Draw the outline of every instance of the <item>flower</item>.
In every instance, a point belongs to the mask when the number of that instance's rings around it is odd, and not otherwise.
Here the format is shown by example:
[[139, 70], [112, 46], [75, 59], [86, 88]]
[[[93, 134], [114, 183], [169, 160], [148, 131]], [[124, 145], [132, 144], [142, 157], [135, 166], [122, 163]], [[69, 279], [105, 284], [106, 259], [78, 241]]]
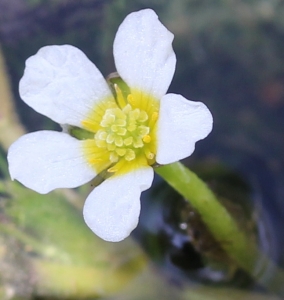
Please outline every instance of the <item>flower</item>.
[[[54, 46], [45, 46], [26, 61], [26, 68], [19, 87], [22, 100], [38, 112], [63, 125], [63, 132], [42, 131], [26, 134], [12, 144], [8, 152], [9, 171], [12, 179], [16, 179], [29, 188], [43, 194], [57, 188], [67, 188], [76, 187], [88, 182], [99, 174], [104, 177], [104, 181], [92, 191], [86, 200], [83, 212], [85, 221], [92, 231], [107, 241], [120, 241], [127, 237], [137, 225], [140, 212], [140, 200], [141, 192], [149, 188], [153, 180], [153, 164], [169, 164], [191, 155], [194, 150], [195, 142], [206, 137], [212, 129], [212, 115], [203, 103], [190, 101], [178, 94], [166, 94], [175, 70], [176, 58], [172, 46], [173, 34], [162, 25], [154, 11], [146, 9], [128, 15], [120, 26], [116, 35], [113, 48], [115, 65], [122, 82], [113, 84], [113, 91], [94, 64], [78, 49], [70, 45]], [[72, 129], [81, 131], [81, 138], [72, 133]]]

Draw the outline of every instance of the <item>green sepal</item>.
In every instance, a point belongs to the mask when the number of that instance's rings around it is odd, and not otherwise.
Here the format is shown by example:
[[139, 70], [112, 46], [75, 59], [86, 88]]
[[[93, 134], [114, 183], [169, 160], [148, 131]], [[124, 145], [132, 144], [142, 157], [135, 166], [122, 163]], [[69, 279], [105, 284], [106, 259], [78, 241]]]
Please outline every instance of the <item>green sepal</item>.
[[116, 84], [121, 91], [125, 101], [127, 104], [127, 97], [131, 92], [129, 87], [123, 80], [116, 71], [113, 73], [109, 74], [107, 78], [106, 79], [114, 96], [114, 97], [117, 101], [117, 94], [115, 88], [115, 86]]
[[94, 133], [76, 126], [68, 126], [68, 133], [73, 137], [79, 140], [94, 139]]

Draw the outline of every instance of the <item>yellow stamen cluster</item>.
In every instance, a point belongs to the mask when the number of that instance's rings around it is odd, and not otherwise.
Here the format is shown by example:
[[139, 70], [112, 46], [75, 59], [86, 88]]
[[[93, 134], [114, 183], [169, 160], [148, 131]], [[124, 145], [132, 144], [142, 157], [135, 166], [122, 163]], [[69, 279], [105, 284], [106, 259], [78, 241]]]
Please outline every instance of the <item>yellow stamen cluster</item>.
[[116, 87], [117, 96], [115, 101], [110, 99], [106, 99], [100, 102], [94, 109], [87, 119], [82, 122], [84, 129], [94, 133], [94, 139], [87, 139], [84, 144], [84, 150], [89, 163], [99, 172], [107, 169], [108, 172], [113, 173], [118, 171], [129, 170], [144, 165], [151, 165], [155, 162], [156, 146], [156, 124], [158, 117], [159, 102], [148, 95], [144, 94], [140, 91], [134, 91], [125, 98], [123, 96], [121, 91]]
[[[149, 143], [152, 139], [149, 135], [150, 130], [149, 126], [146, 126], [146, 121], [148, 120], [148, 116], [146, 112], [137, 108], [133, 109], [129, 103], [123, 109], [117, 108], [119, 107], [107, 109], [100, 123], [101, 129], [95, 135], [96, 146], [106, 149], [109, 153], [109, 158], [112, 163], [117, 162], [121, 156], [127, 161], [131, 161], [135, 159], [137, 154], [140, 153], [145, 143]], [[146, 157], [150, 159], [153, 158], [153, 154], [149, 153], [145, 153]]]

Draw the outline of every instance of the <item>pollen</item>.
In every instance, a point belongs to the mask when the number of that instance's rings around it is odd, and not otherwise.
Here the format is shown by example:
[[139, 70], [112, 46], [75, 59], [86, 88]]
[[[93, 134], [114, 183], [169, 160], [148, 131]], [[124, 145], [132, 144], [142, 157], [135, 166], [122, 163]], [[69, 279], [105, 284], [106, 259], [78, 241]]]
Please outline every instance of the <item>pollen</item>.
[[116, 84], [115, 89], [117, 97], [115, 101], [105, 100], [105, 102], [100, 104], [99, 111], [95, 108], [92, 114], [83, 123], [84, 127], [88, 127], [91, 123], [91, 131], [95, 131], [93, 142], [87, 140], [85, 145], [90, 144], [85, 151], [88, 157], [93, 156], [92, 160], [88, 159], [89, 163], [93, 165], [97, 172], [105, 170], [110, 173], [115, 173], [122, 170], [135, 168], [142, 164], [152, 165], [155, 161], [156, 149], [156, 124], [158, 117], [159, 102], [148, 95], [144, 94], [139, 90], [125, 96]]

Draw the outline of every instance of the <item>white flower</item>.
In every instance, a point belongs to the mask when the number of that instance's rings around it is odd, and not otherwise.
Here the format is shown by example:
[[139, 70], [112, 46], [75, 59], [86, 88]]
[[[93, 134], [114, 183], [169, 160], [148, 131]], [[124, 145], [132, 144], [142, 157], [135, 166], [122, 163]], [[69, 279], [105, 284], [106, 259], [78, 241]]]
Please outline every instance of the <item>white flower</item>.
[[154, 163], [165, 164], [171, 163], [189, 156], [194, 150], [195, 142], [206, 137], [212, 129], [212, 115], [204, 104], [187, 100], [180, 95], [166, 93], [174, 73], [176, 60], [172, 45], [173, 35], [159, 21], [154, 11], [146, 9], [128, 15], [120, 26], [116, 35], [113, 48], [115, 64], [119, 75], [129, 87], [129, 93], [125, 94], [119, 86], [115, 85], [116, 99], [104, 78], [94, 64], [78, 49], [69, 45], [44, 47], [26, 61], [26, 69], [19, 88], [22, 99], [35, 110], [58, 123], [82, 128], [89, 133], [89, 138], [79, 140], [65, 132], [40, 131], [24, 135], [11, 146], [8, 153], [9, 168], [12, 179], [16, 179], [26, 186], [40, 193], [47, 193], [54, 189], [77, 187], [91, 180], [99, 173], [104, 174], [106, 180], [93, 190], [87, 199], [84, 208], [84, 219], [93, 232], [107, 241], [120, 241], [127, 237], [136, 226], [139, 218], [141, 193], [152, 185]]

